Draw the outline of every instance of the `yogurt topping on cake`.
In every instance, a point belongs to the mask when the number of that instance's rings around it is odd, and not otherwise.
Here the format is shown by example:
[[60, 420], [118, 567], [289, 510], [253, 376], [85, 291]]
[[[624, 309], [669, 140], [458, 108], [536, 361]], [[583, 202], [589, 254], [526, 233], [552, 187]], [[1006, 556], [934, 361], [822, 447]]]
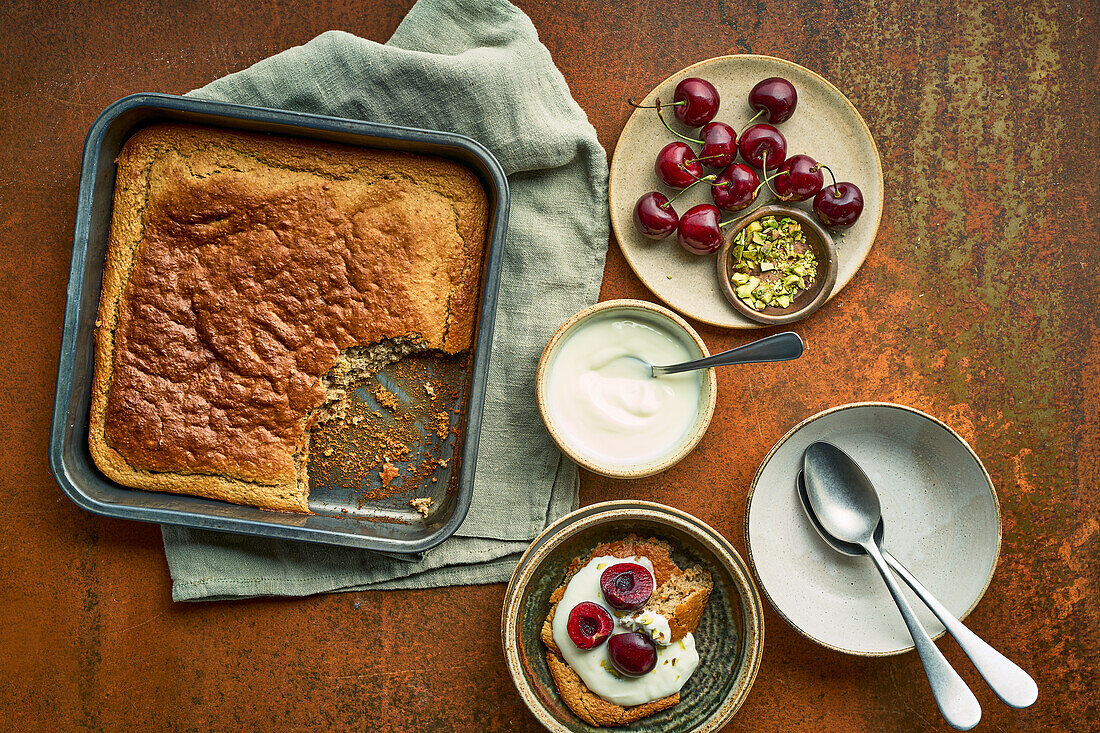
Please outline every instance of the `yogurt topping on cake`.
[[658, 646], [668, 646], [671, 641], [671, 629], [668, 620], [661, 614], [644, 608], [617, 619], [624, 628], [647, 634]]
[[[697, 668], [699, 659], [693, 634], [689, 633], [679, 641], [670, 644], [666, 641], [671, 637], [667, 620], [652, 611], [616, 611], [603, 600], [599, 578], [605, 569], [624, 560], [642, 565], [652, 574], [654, 569], [648, 558], [639, 556], [624, 558], [602, 556], [594, 558], [571, 578], [557, 607], [552, 623], [553, 638], [566, 662], [593, 693], [608, 701], [621, 706], [632, 706], [664, 698], [679, 691]], [[616, 622], [612, 635], [636, 631], [652, 636], [657, 644], [657, 663], [652, 671], [640, 677], [632, 678], [621, 675], [611, 664], [606, 642], [590, 650], [579, 649], [570, 638], [566, 627], [570, 610], [583, 601], [591, 601], [603, 606]], [[651, 617], [649, 622], [642, 621], [643, 617]], [[664, 643], [657, 639], [664, 634]]]

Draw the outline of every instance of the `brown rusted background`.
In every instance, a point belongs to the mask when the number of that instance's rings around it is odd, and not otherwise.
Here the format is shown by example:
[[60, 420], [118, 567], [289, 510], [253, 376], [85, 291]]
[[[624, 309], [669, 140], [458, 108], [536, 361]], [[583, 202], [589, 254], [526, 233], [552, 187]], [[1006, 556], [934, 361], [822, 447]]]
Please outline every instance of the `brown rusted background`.
[[[811, 348], [797, 364], [722, 370], [716, 419], [699, 449], [667, 474], [631, 483], [583, 476], [582, 503], [631, 496], [674, 504], [713, 524], [743, 552], [742, 522], [747, 487], [766, 450], [791, 426], [820, 409], [855, 400], [894, 400], [929, 411], [959, 429], [984, 459], [999, 490], [1004, 514], [1004, 542], [998, 572], [969, 624], [1035, 674], [1042, 692], [1035, 707], [1019, 713], [1000, 705], [949, 641], [940, 644], [976, 691], [986, 713], [979, 730], [1085, 731], [1100, 728], [1096, 687], [1100, 637], [1097, 548], [1100, 543], [1100, 354], [1097, 215], [1098, 15], [1094, 2], [776, 2], [683, 4], [521, 1], [610, 153], [629, 111], [625, 102], [689, 63], [725, 53], [754, 52], [785, 57], [826, 75], [862, 110], [883, 154], [887, 197], [881, 232], [870, 257], [843, 295], [799, 327]], [[0, 364], [0, 464], [6, 468], [0, 596], [0, 727], [19, 730], [533, 730], [536, 724], [511, 686], [498, 645], [502, 586], [186, 605], [172, 604], [158, 528], [84, 514], [63, 496], [48, 471], [46, 453], [83, 136], [97, 113], [114, 99], [136, 91], [184, 92], [334, 27], [384, 42], [412, 3], [30, 2], [19, 0], [0, 7], [0, 132], [0, 331], [5, 357]], [[764, 663], [752, 694], [729, 730], [909, 731], [943, 729], [915, 655], [869, 661], [831, 653], [801, 638], [768, 608]], [[650, 297], [612, 243], [601, 297]], [[703, 328], [712, 351], [743, 343], [746, 335]]]

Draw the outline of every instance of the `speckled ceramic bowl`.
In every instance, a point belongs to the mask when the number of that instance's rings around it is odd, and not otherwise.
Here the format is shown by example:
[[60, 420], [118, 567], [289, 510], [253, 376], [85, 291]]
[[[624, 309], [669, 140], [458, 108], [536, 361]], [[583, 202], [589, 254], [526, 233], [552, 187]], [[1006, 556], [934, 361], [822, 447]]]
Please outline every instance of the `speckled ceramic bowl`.
[[[661, 504], [627, 500], [596, 504], [569, 514], [542, 532], [523, 555], [508, 585], [502, 616], [502, 640], [508, 669], [526, 705], [543, 725], [551, 731], [580, 731], [619, 730], [658, 732], [715, 731], [730, 721], [747, 696], [759, 668], [763, 647], [764, 623], [760, 596], [746, 565], [731, 545], [714, 529], [691, 515]], [[595, 728], [583, 722], [565, 705], [553, 683], [539, 631], [549, 610], [549, 597], [564, 579], [568, 565], [575, 558], [587, 555], [596, 545], [631, 535], [664, 539], [673, 547], [673, 559], [682, 567], [697, 563], [710, 572], [715, 584], [696, 633], [701, 665], [682, 690], [679, 704], [623, 728]]]
[[[817, 534], [801, 506], [795, 482], [806, 447], [818, 440], [828, 440], [851, 456], [867, 474], [881, 500], [885, 546], [959, 619], [965, 618], [985, 593], [997, 564], [1001, 539], [1000, 503], [990, 477], [976, 453], [959, 434], [938, 419], [909, 407], [888, 403], [853, 403], [822, 411], [794, 427], [771, 449], [754, 478], [748, 495], [745, 528], [749, 559], [764, 592], [777, 611], [797, 632], [828, 648], [854, 655], [884, 656], [913, 650], [913, 641], [887, 589], [868, 558], [839, 555]], [[934, 638], [945, 629], [908, 588], [902, 588], [920, 622]]]
[[691, 353], [690, 360], [710, 356], [706, 345], [698, 334], [683, 318], [666, 308], [647, 301], [620, 299], [598, 303], [577, 313], [562, 325], [549, 341], [542, 354], [537, 368], [536, 397], [540, 413], [550, 435], [562, 451], [574, 461], [589, 471], [614, 478], [640, 478], [664, 471], [683, 459], [701, 440], [712, 420], [717, 394], [717, 379], [714, 368], [696, 373], [702, 374], [700, 397], [695, 422], [672, 451], [654, 459], [629, 465], [607, 463], [585, 452], [582, 447], [567, 440], [552, 411], [548, 391], [548, 372], [560, 344], [580, 325], [590, 319], [615, 314], [652, 323], [680, 336]]

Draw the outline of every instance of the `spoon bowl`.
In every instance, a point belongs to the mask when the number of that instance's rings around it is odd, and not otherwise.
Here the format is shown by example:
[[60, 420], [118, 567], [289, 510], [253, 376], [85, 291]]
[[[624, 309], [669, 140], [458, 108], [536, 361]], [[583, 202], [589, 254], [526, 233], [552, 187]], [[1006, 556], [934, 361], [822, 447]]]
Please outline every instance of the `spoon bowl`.
[[827, 442], [817, 441], [806, 449], [803, 468], [807, 497], [819, 523], [830, 537], [859, 546], [874, 539], [875, 532], [882, 523], [881, 506], [877, 493], [860, 466], [838, 448]]
[[[867, 553], [857, 544], [838, 539], [825, 530], [812, 507], [807, 494], [804, 472], [799, 470], [796, 479], [797, 488], [801, 505], [807, 517], [820, 537], [830, 548], [839, 553], [850, 556], [863, 556]], [[875, 532], [875, 540], [877, 544], [882, 545], [884, 538], [884, 522], [879, 522]]]

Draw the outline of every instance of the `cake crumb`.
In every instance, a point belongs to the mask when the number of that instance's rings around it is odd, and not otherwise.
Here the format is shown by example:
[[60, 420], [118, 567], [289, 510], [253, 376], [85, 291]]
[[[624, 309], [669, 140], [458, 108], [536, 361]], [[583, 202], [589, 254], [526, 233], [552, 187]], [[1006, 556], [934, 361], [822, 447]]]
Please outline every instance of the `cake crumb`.
[[383, 407], [392, 412], [396, 410], [399, 404], [396, 396], [382, 385], [376, 385], [372, 391], [373, 396]]
[[430, 508], [434, 503], [433, 499], [429, 497], [424, 497], [422, 498], [415, 498], [410, 501], [409, 505], [415, 508], [419, 512], [422, 517], [426, 518], [429, 514]]
[[387, 461], [383, 465], [382, 469], [379, 474], [383, 486], [388, 487], [390, 483], [399, 473], [397, 468], [392, 464]]
[[431, 427], [434, 431], [441, 439], [446, 440], [449, 434], [450, 420], [450, 416], [446, 411], [435, 413]]
[[424, 384], [425, 391], [429, 396], [434, 397], [437, 395], [435, 389], [429, 381]]

